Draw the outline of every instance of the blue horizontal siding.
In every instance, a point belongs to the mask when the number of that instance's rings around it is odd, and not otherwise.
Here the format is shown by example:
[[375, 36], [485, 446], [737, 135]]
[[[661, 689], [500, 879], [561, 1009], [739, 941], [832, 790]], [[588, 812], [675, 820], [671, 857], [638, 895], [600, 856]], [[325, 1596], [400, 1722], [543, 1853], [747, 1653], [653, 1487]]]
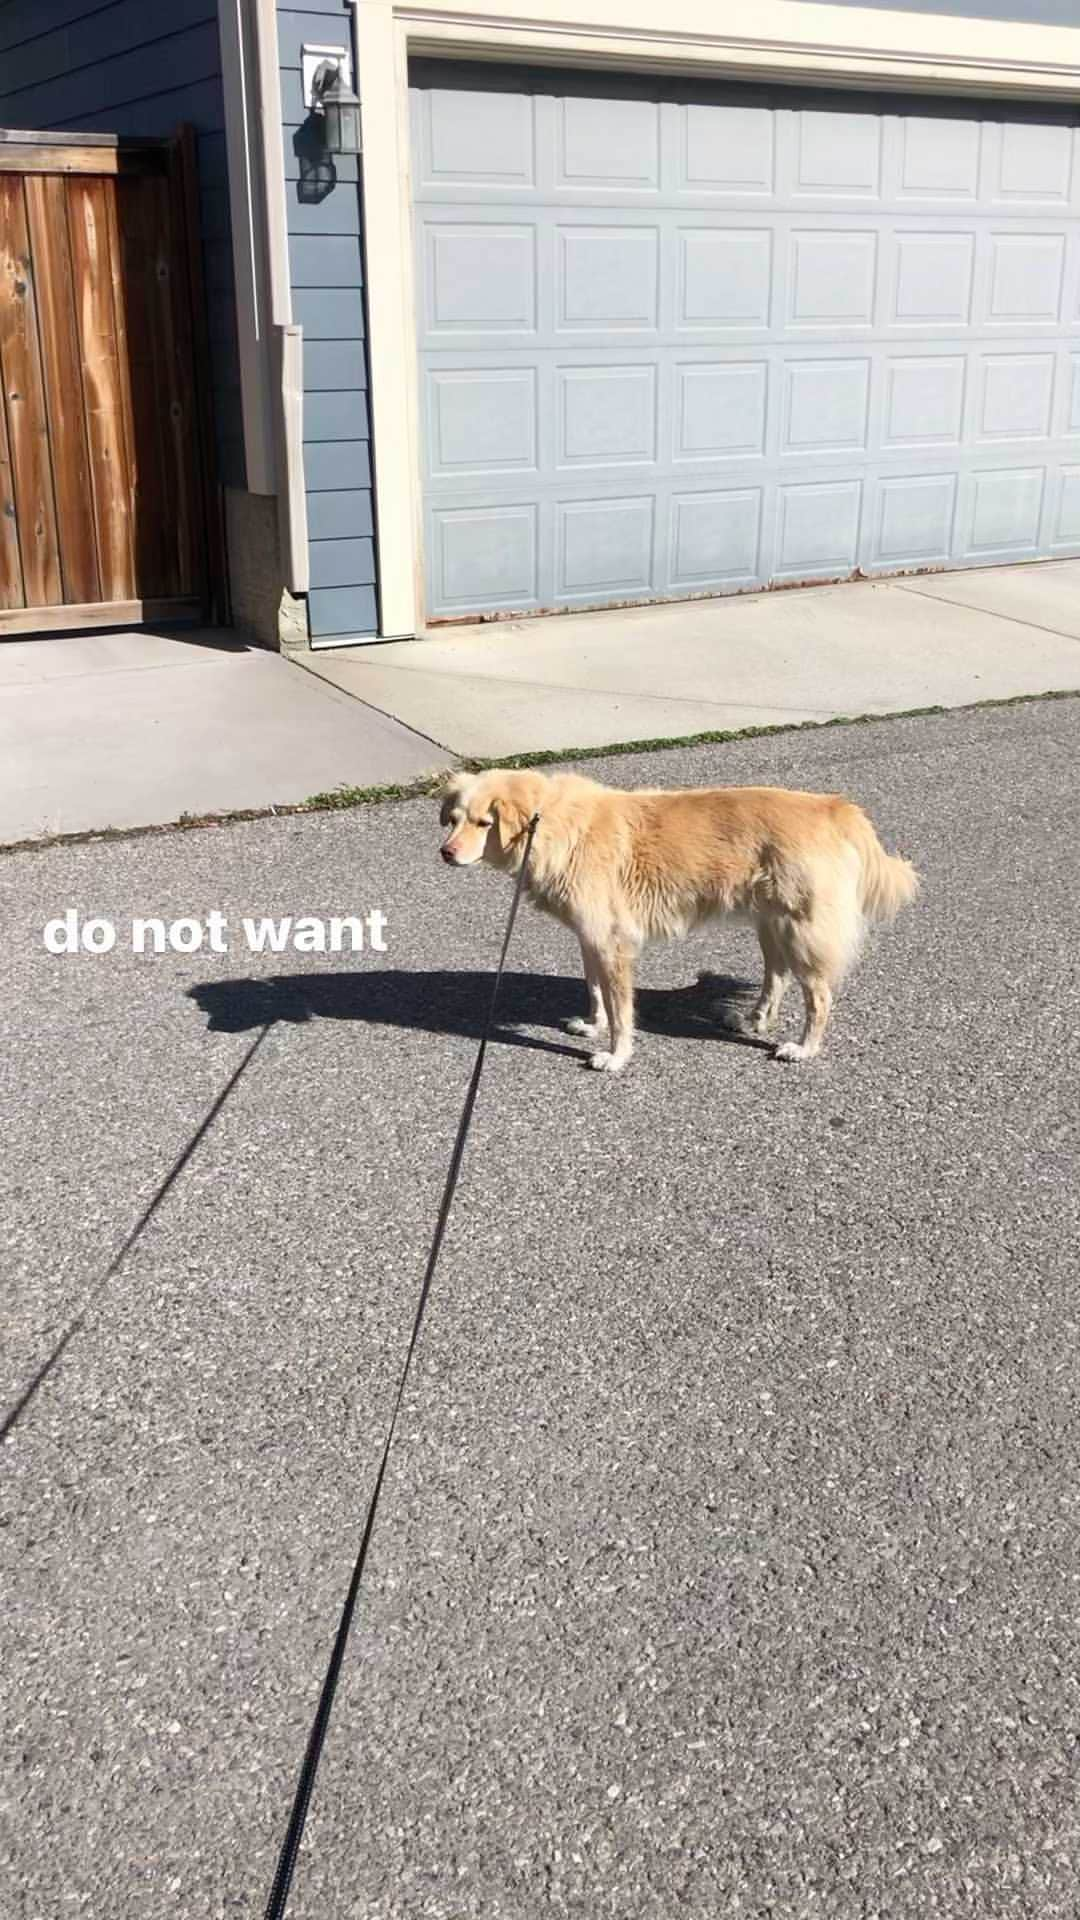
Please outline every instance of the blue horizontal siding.
[[[160, 17], [146, 0], [115, 0], [111, 7], [106, 0], [31, 0], [0, 0], [0, 53], [16, 47], [22, 48], [32, 41], [40, 40], [59, 28], [92, 18], [100, 18], [118, 6], [129, 6], [136, 29], [128, 43], [133, 45], [138, 36], [138, 16], [147, 16], [157, 24], [147, 38], [157, 37], [160, 31]], [[215, 17], [214, 0], [204, 0], [202, 18]]]
[[[217, 82], [217, 125], [221, 125], [220, 49], [216, 19], [196, 27], [152, 39], [125, 54], [114, 55], [38, 83], [18, 86], [17, 99], [23, 125], [35, 128], [73, 124], [84, 126], [101, 113], [208, 82]], [[18, 56], [10, 54], [4, 63], [6, 79]]]
[[363, 390], [323, 392], [306, 395], [304, 403], [304, 439], [310, 442], [365, 440], [369, 438], [367, 395]]
[[366, 441], [304, 442], [304, 464], [307, 493], [328, 492], [371, 488], [369, 445]]
[[[302, 92], [302, 73], [299, 65], [282, 70], [280, 74], [280, 96], [282, 119], [284, 123], [294, 125], [302, 123], [306, 119], [307, 111]], [[314, 33], [307, 37], [315, 40]]]
[[[339, 11], [327, 5], [327, 0], [289, 0], [289, 6], [278, 10], [281, 14], [300, 13], [309, 15], [323, 15], [323, 25], [330, 18], [338, 28], [340, 36], [344, 44], [348, 44], [348, 35], [347, 16], [343, 8]], [[323, 35], [313, 30], [310, 37], [321, 42]]]
[[224, 117], [216, 0], [117, 0], [103, 6], [95, 0], [0, 0], [0, 124], [38, 130], [105, 132], [126, 136], [166, 138], [184, 121], [195, 128], [215, 426], [220, 477], [226, 484], [245, 485]]
[[[20, 84], [23, 88], [75, 74], [79, 69], [117, 58], [147, 44], [167, 45], [162, 29], [172, 39], [194, 27], [210, 24], [216, 32], [217, 14], [215, 0], [171, 0], [166, 14], [141, 0], [118, 0], [50, 31], [41, 29], [23, 48], [19, 62]], [[8, 9], [0, 7], [0, 20]], [[48, 10], [38, 7], [39, 16]]]
[[304, 459], [310, 553], [309, 625], [313, 638], [371, 635], [377, 627], [376, 559], [374, 546], [363, 292], [362, 227], [357, 158], [327, 155], [318, 123], [307, 113], [302, 94], [301, 59], [303, 45], [351, 46], [351, 12], [326, 0], [289, 0], [277, 13], [293, 317], [303, 329]]
[[343, 185], [357, 187], [359, 182], [359, 162], [357, 156], [341, 155], [327, 156], [316, 144], [315, 134], [310, 124], [299, 125], [285, 124], [283, 131], [286, 182], [297, 182], [300, 196], [310, 202], [322, 200]]
[[347, 185], [330, 193], [322, 200], [302, 202], [294, 197], [290, 198], [287, 212], [288, 232], [296, 236], [329, 235], [353, 235], [358, 243], [361, 227], [359, 193]]
[[303, 344], [304, 385], [307, 394], [325, 391], [340, 391], [367, 388], [366, 362], [362, 340], [322, 340], [305, 336]]
[[364, 333], [364, 319], [361, 288], [301, 289], [294, 292], [293, 305], [294, 319], [304, 328], [305, 336], [315, 340], [360, 340]]
[[307, 505], [309, 539], [313, 542], [320, 540], [344, 540], [354, 537], [370, 537], [373, 532], [372, 498], [369, 491], [358, 489], [341, 491], [310, 493]]
[[336, 10], [325, 1], [320, 9], [303, 10], [291, 5], [279, 8], [277, 13], [279, 64], [281, 71], [300, 71], [302, 46], [306, 44], [348, 47], [350, 43], [348, 14], [343, 8]]
[[321, 288], [356, 288], [362, 284], [359, 236], [314, 234], [291, 236], [289, 240], [290, 272], [294, 289]]
[[310, 586], [315, 589], [374, 584], [374, 542], [369, 539], [347, 539], [313, 540], [310, 544]]
[[374, 586], [365, 584], [337, 588], [313, 589], [309, 595], [309, 622], [312, 638], [358, 637], [375, 635], [377, 628], [377, 598]]

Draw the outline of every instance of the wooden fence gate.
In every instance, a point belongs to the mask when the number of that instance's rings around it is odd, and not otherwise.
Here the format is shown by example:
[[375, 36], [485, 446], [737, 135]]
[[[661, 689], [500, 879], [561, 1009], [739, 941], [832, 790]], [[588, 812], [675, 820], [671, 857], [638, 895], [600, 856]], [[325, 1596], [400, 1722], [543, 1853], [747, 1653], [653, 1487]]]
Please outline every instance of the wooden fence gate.
[[198, 349], [201, 301], [189, 141], [128, 143], [104, 137], [0, 134], [0, 635], [198, 616], [207, 610], [210, 448]]

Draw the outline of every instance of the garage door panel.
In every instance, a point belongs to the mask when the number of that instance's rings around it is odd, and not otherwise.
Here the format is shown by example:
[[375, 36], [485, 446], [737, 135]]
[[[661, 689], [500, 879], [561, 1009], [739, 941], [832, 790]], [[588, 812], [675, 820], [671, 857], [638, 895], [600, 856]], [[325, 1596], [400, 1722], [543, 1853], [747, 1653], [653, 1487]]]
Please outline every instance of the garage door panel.
[[994, 559], [1017, 559], [1034, 557], [1038, 550], [1046, 474], [1045, 466], [1002, 465], [984, 468], [965, 476], [962, 485], [961, 524], [961, 556], [974, 564], [985, 564]]
[[773, 192], [775, 165], [774, 113], [762, 108], [701, 105], [690, 103], [676, 109], [678, 134], [676, 192], [761, 196]]
[[536, 184], [535, 102], [529, 97], [469, 90], [439, 90], [417, 96], [414, 127], [416, 178], [421, 188], [466, 187], [523, 189]]
[[871, 364], [868, 358], [790, 361], [784, 366], [785, 388], [781, 452], [803, 455], [867, 450]]
[[878, 234], [870, 229], [821, 228], [796, 228], [790, 238], [788, 293], [784, 317], [789, 329], [836, 331], [868, 330], [874, 325], [877, 285]]
[[880, 116], [868, 113], [803, 110], [793, 116], [794, 147], [793, 194], [796, 199], [809, 197], [879, 198], [882, 190], [882, 142], [883, 122]]
[[1019, 439], [1043, 440], [1049, 435], [1056, 356], [1050, 353], [989, 353], [981, 356], [979, 371], [979, 406], [975, 436], [980, 444]]
[[[705, 361], [683, 362], [674, 366], [675, 400], [674, 406], [675, 438], [672, 453], [674, 464], [764, 454], [769, 374], [769, 361], [761, 359], [752, 361]], [[1078, 380], [1077, 403], [1080, 407], [1080, 384]]]
[[974, 230], [952, 227], [942, 230], [901, 230], [892, 237], [890, 285], [886, 308], [888, 326], [910, 330], [921, 328], [940, 333], [943, 328], [966, 328], [971, 324], [977, 238]]
[[952, 207], [977, 201], [980, 190], [980, 164], [985, 128], [977, 122], [914, 115], [905, 117], [898, 122], [896, 196], [905, 201], [931, 202]]
[[433, 336], [464, 333], [524, 335], [537, 333], [536, 270], [537, 235], [533, 224], [458, 223], [448, 221], [428, 226], [425, 233], [428, 332]]
[[1080, 547], [1080, 221], [1077, 130], [1059, 121], [985, 119], [966, 109], [877, 113], [862, 105], [763, 104], [763, 91], [663, 98], [662, 82], [619, 83], [549, 74], [516, 93], [505, 73], [488, 94], [482, 81], [414, 91], [414, 160], [429, 613], [436, 618], [741, 590], [765, 584], [1025, 559]]
[[656, 331], [660, 321], [660, 230], [657, 226], [619, 225], [562, 225], [556, 233], [557, 291], [556, 330], [562, 333], [583, 330], [594, 332]]
[[923, 353], [888, 356], [884, 366], [883, 427], [880, 445], [883, 451], [905, 451], [919, 447], [958, 448], [963, 428], [965, 390], [968, 361], [964, 353]]
[[433, 509], [428, 518], [429, 585], [434, 604], [449, 613], [469, 611], [477, 606], [530, 608], [539, 604], [539, 506], [525, 499], [515, 503], [497, 504], [492, 502], [474, 507]]
[[654, 465], [658, 455], [657, 367], [649, 363], [642, 365], [604, 365], [557, 367], [555, 406], [558, 436], [555, 462], [560, 469], [643, 462]]
[[995, 128], [991, 152], [992, 180], [989, 197], [994, 204], [1026, 212], [1038, 207], [1058, 207], [1064, 209], [1075, 202], [1075, 129], [1069, 126], [1016, 122]]
[[669, 589], [697, 592], [752, 586], [762, 578], [760, 549], [763, 512], [763, 488], [743, 487], [674, 495], [671, 503]]
[[1054, 506], [1049, 546], [1056, 552], [1080, 550], [1080, 465], [1063, 467], [1055, 477], [1054, 488]]
[[608, 99], [596, 101], [570, 97], [557, 102], [555, 184], [573, 188], [619, 187], [660, 188], [660, 106], [652, 101]]
[[591, 602], [601, 595], [607, 599], [636, 598], [650, 591], [654, 577], [654, 526], [657, 502], [652, 494], [635, 498], [595, 498], [555, 503], [556, 600], [571, 604], [580, 600]]
[[869, 546], [866, 569], [875, 572], [946, 565], [954, 552], [958, 475], [954, 472], [908, 474], [884, 478], [876, 483], [868, 512]]
[[839, 479], [820, 482], [805, 482], [782, 485], [777, 489], [777, 540], [774, 570], [775, 578], [809, 579], [853, 570], [857, 564], [863, 484], [859, 479]]
[[1066, 238], [1061, 231], [1033, 233], [1010, 231], [990, 233], [989, 241], [991, 253], [989, 294], [986, 316], [986, 325], [1056, 326], [1061, 320]]
[[538, 459], [538, 371], [535, 367], [433, 368], [427, 374], [429, 472], [433, 478], [455, 478], [495, 472], [536, 472]]
[[1059, 383], [1062, 402], [1063, 418], [1060, 431], [1065, 435], [1080, 435], [1080, 352], [1065, 354]]

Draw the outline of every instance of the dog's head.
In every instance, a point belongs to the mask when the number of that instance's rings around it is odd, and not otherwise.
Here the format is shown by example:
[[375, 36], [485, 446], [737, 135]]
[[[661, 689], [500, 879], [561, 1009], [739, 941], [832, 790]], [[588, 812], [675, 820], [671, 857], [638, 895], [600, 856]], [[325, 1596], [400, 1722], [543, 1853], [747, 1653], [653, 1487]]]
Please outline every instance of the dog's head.
[[543, 811], [544, 776], [528, 771], [496, 771], [452, 775], [442, 793], [440, 823], [451, 830], [441, 846], [441, 856], [448, 865], [467, 866], [481, 862], [515, 872], [521, 863], [528, 826], [534, 814]]

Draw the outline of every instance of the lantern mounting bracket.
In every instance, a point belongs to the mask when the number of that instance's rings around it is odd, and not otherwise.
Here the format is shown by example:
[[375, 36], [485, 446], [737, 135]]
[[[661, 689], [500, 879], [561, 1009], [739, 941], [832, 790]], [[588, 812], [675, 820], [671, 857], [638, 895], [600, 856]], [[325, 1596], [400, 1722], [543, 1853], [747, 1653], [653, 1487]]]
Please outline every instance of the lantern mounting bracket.
[[305, 43], [301, 49], [303, 102], [306, 112], [318, 111], [320, 107], [319, 93], [314, 83], [321, 67], [328, 62], [337, 68], [345, 87], [352, 88], [352, 63], [348, 50], [342, 46], [328, 46]]

